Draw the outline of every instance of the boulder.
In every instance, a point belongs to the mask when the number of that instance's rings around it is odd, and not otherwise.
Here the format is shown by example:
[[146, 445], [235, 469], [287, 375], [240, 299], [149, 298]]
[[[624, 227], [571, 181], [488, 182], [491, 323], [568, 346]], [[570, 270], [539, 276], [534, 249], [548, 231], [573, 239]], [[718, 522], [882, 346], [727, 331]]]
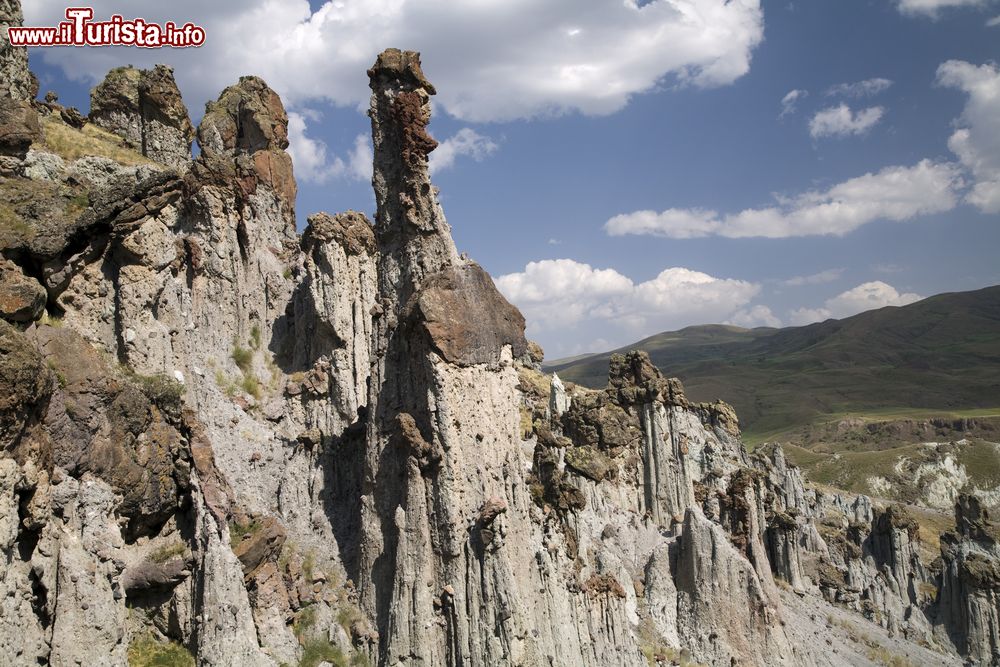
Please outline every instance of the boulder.
[[23, 159], [32, 143], [39, 141], [43, 136], [37, 113], [28, 102], [16, 100], [8, 96], [0, 96], [0, 155]]
[[0, 259], [0, 317], [12, 322], [28, 322], [38, 319], [44, 311], [47, 295], [43, 286], [36, 280], [24, 275], [20, 268], [12, 262]]

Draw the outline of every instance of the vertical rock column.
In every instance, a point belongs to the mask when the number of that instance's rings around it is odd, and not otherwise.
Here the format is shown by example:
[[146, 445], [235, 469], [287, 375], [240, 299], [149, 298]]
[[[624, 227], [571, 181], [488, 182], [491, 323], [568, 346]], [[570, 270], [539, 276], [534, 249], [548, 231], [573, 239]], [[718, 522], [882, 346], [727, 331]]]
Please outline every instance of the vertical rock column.
[[97, 125], [123, 138], [128, 145], [155, 161], [178, 167], [191, 160], [191, 145], [195, 132], [175, 81], [172, 68], [157, 64], [153, 70], [140, 70], [131, 66], [119, 67], [110, 71], [102, 83], [92, 90], [90, 120]]
[[428, 175], [427, 154], [438, 145], [425, 131], [430, 115], [429, 98], [435, 91], [421, 71], [418, 54], [390, 49], [381, 54], [369, 74], [372, 89], [371, 110], [375, 157], [373, 182], [378, 206], [375, 226], [379, 273], [361, 513], [362, 533], [358, 569], [361, 603], [376, 622], [380, 637], [378, 664], [506, 664], [523, 662], [524, 618], [505, 543], [507, 516], [518, 516], [520, 529], [527, 530], [527, 503], [520, 450], [517, 380], [511, 357], [525, 354], [524, 319], [498, 292], [483, 268], [459, 258]]
[[15, 101], [31, 101], [37, 92], [37, 83], [28, 68], [28, 53], [26, 48], [12, 46], [7, 37], [7, 27], [23, 25], [23, 17], [20, 0], [0, 0], [0, 97], [8, 96]]
[[959, 495], [955, 508], [956, 531], [943, 534], [941, 542], [943, 568], [938, 603], [937, 621], [943, 634], [953, 642], [959, 652], [970, 660], [970, 664], [1000, 664], [1000, 524], [991, 518], [988, 511], [975, 496]]

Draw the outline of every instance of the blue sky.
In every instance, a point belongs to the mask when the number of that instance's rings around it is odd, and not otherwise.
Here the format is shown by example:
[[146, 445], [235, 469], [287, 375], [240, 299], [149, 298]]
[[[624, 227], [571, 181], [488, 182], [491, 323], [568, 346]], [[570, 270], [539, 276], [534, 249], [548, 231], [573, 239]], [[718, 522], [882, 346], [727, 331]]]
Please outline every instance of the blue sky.
[[[98, 18], [114, 13], [205, 25], [207, 45], [193, 50], [59, 49], [31, 53], [32, 67], [65, 103], [88, 107], [88, 89], [114, 64], [172, 63], [191, 112], [197, 120], [205, 102], [241, 74], [258, 73], [282, 94], [292, 118], [292, 151], [299, 183], [298, 215], [353, 208], [372, 214], [365, 69], [387, 45], [422, 51], [427, 75], [439, 88], [431, 131], [443, 143], [434, 156], [434, 179], [459, 247], [481, 263], [528, 318], [529, 332], [554, 357], [615, 347], [656, 332], [705, 322], [730, 322], [746, 326], [799, 324], [940, 293], [1000, 283], [1000, 25], [1000, 2], [989, 0], [839, 0], [835, 2], [724, 0], [656, 0], [636, 6], [622, 0], [525, 1], [347, 0], [334, 4], [301, 0], [177, 1], [167, 8], [145, 1], [95, 3]], [[40, 0], [25, 7], [28, 25], [55, 23], [65, 5]]]

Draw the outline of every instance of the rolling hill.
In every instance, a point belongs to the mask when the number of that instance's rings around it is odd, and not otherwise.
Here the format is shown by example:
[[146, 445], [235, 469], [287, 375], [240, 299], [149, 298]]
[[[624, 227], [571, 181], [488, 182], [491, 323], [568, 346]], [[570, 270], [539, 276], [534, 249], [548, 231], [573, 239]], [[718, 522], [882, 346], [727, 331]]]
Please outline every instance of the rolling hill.
[[696, 326], [658, 334], [616, 351], [546, 364], [545, 370], [557, 372], [563, 379], [593, 387], [605, 386], [610, 354], [633, 349], [644, 349], [663, 373], [681, 378], [690, 398], [701, 401], [721, 398], [735, 406], [749, 443], [786, 435], [803, 427], [837, 420], [849, 415], [883, 419], [907, 419], [937, 416], [952, 418], [1000, 415], [1000, 285], [973, 291], [937, 295], [903, 307], [887, 307], [840, 320], [831, 320], [802, 327], [745, 329], [721, 325]]

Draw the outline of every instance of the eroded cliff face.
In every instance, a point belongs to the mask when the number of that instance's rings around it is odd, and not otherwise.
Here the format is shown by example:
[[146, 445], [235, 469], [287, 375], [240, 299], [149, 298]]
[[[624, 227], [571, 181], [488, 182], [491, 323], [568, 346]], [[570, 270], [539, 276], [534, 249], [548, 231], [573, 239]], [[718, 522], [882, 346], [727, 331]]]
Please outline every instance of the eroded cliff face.
[[[295, 184], [287, 148], [287, 117], [279, 98], [260, 78], [244, 77], [209, 105], [196, 133], [201, 155], [191, 161], [189, 118], [167, 68], [115, 70], [96, 92], [90, 119], [124, 138], [134, 152], [109, 143], [108, 157], [59, 155], [30, 131], [6, 133], [0, 207], [0, 448], [0, 651], [13, 665], [123, 665], [163, 650], [189, 652], [202, 665], [357, 664], [390, 665], [638, 665], [687, 661], [723, 665], [873, 664], [895, 655], [918, 664], [958, 664], [960, 653], [984, 663], [996, 659], [996, 551], [984, 509], [961, 506], [958, 532], [943, 541], [940, 571], [921, 561], [919, 533], [904, 512], [863, 497], [810, 490], [777, 447], [747, 453], [732, 409], [723, 403], [693, 404], [641, 354], [615, 357], [603, 392], [567, 386], [538, 372], [541, 350], [524, 339], [524, 321], [480, 266], [458, 254], [428, 173], [430, 98], [434, 93], [415, 53], [389, 50], [369, 69], [377, 210], [374, 224], [358, 212], [311, 215], [302, 234], [295, 232]], [[28, 129], [40, 110], [58, 132], [79, 132], [51, 107], [10, 100], [2, 112]], [[18, 80], [17, 54], [4, 54], [5, 80]]]
[[109, 73], [103, 82], [92, 91], [89, 121], [121, 137], [127, 145], [153, 160], [174, 166], [181, 166], [191, 158], [191, 145], [195, 132], [174, 79], [172, 69], [164, 65], [158, 65], [152, 70], [140, 70], [131, 66], [116, 68]]

